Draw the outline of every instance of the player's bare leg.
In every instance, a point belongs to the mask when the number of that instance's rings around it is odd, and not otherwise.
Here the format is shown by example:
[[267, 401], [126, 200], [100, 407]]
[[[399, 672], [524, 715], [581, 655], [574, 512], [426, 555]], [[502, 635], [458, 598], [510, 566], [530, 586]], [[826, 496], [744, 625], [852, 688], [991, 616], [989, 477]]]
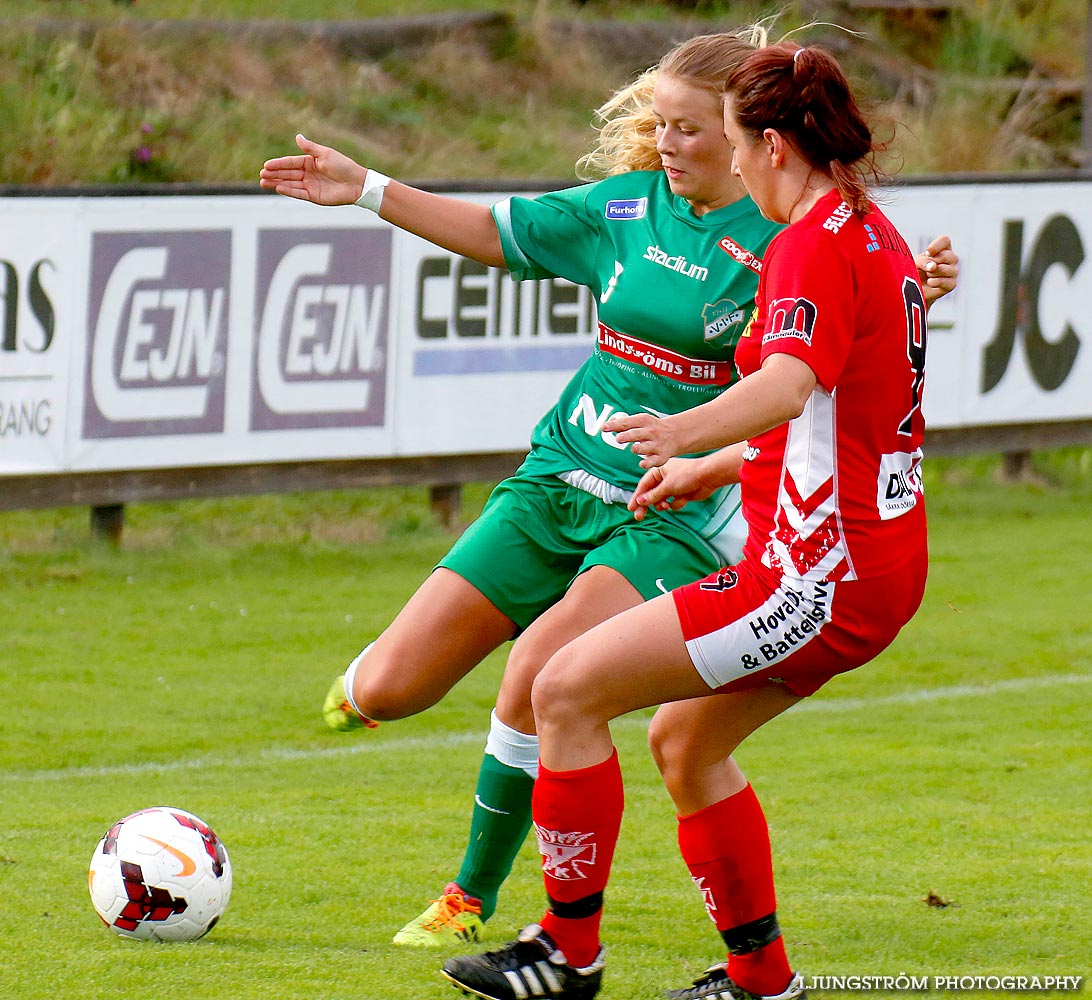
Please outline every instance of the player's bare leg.
[[770, 841], [766, 819], [756, 796], [731, 754], [750, 731], [801, 699], [779, 684], [770, 683], [762, 687], [662, 705], [650, 725], [649, 740], [653, 755], [676, 806], [679, 819], [679, 845], [693, 878], [713, 905], [706, 908], [730, 952], [728, 960], [715, 963], [691, 986], [668, 993], [672, 1000], [690, 1000], [731, 994], [744, 986], [753, 996], [803, 996], [802, 979], [791, 973], [777, 921]]
[[618, 571], [604, 566], [596, 566], [578, 576], [563, 599], [546, 611], [516, 640], [509, 655], [475, 791], [468, 842], [461, 867], [456, 876], [420, 915], [409, 922], [393, 938], [396, 944], [420, 947], [439, 947], [468, 940], [481, 940], [484, 924], [495, 911], [498, 894], [527, 835], [531, 820], [531, 795], [538, 762], [538, 747], [530, 701], [531, 683], [551, 656], [570, 640], [617, 613], [642, 603], [642, 596]]
[[535, 679], [552, 656], [566, 644], [595, 626], [624, 611], [644, 603], [640, 593], [617, 570], [604, 566], [593, 566], [577, 577], [561, 600], [542, 614], [515, 642], [509, 655], [496, 705], [498, 717], [508, 726], [526, 734], [535, 733], [534, 715], [531, 708], [531, 689]]
[[[596, 854], [584, 859], [579, 884], [543, 863], [551, 907], [541, 922], [546, 933], [577, 970], [596, 961], [601, 900], [621, 819], [621, 777], [608, 726], [612, 718], [658, 701], [677, 702], [664, 710], [651, 736], [658, 760], [681, 807], [695, 807], [695, 812], [680, 814], [680, 846], [730, 955], [694, 988], [695, 997], [714, 987], [729, 995], [792, 998], [803, 996], [802, 980], [789, 967], [777, 921], [768, 831], [758, 801], [731, 759], [731, 752], [746, 736], [800, 699], [778, 683], [727, 695], [711, 695], [690, 660], [672, 598], [663, 598], [618, 616], [573, 641], [553, 657], [534, 685], [533, 702], [541, 740], [541, 773], [535, 792], [535, 820], [547, 833], [556, 829], [559, 844], [569, 844], [571, 830], [596, 843]], [[561, 866], [572, 852], [567, 848], [558, 857]], [[674, 741], [667, 731], [676, 727], [681, 731]]]
[[781, 685], [771, 683], [763, 687], [665, 704], [658, 709], [650, 725], [648, 737], [653, 756], [680, 816], [694, 813], [743, 790], [748, 781], [731, 755], [750, 732], [800, 700]]
[[[392, 622], [352, 664], [345, 683], [346, 715], [384, 721], [407, 717], [431, 707], [487, 655], [514, 635], [516, 625], [474, 586], [453, 571], [440, 567], [429, 575]], [[337, 681], [327, 698], [324, 714], [333, 728], [349, 728], [336, 723], [339, 699], [343, 697]]]

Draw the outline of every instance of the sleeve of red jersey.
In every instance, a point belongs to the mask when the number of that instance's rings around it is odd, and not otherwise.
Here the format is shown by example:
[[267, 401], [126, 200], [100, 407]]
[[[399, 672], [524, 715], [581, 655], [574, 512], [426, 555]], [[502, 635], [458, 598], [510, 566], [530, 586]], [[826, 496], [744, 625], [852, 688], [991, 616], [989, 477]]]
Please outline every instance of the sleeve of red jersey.
[[761, 348], [762, 361], [774, 353], [786, 353], [799, 358], [809, 365], [821, 386], [828, 392], [833, 391], [846, 362], [853, 339], [856, 289], [852, 267], [848, 256], [830, 234], [807, 227], [794, 234], [791, 226], [782, 235], [773, 255], [768, 254], [764, 266], [766, 282], [766, 321]]

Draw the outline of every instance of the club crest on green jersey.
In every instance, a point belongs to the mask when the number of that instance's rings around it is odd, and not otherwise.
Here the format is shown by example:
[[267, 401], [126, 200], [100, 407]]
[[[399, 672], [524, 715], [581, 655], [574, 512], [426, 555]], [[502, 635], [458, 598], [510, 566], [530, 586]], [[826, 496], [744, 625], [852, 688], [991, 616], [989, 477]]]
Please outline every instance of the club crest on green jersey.
[[729, 334], [738, 334], [746, 318], [746, 310], [742, 308], [732, 299], [725, 298], [713, 303], [706, 303], [702, 310], [702, 318], [704, 326], [704, 341], [710, 342], [724, 337]]

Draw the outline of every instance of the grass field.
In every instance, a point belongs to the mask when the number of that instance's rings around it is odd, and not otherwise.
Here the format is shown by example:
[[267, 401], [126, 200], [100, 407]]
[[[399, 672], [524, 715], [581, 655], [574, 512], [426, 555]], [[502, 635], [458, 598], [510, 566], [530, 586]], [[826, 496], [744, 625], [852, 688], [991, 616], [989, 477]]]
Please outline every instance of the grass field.
[[[458, 995], [438, 977], [439, 955], [396, 950], [389, 938], [453, 874], [461, 855], [469, 799], [503, 658], [497, 653], [432, 712], [350, 737], [325, 730], [317, 709], [331, 677], [394, 613], [452, 539], [433, 522], [419, 490], [132, 506], [121, 551], [90, 543], [85, 510], [0, 514], [0, 705], [0, 998], [198, 997], [420, 1000]], [[838, 681], [755, 736], [739, 755], [767, 808], [773, 833], [783, 925], [792, 961], [808, 976], [1076, 975], [1092, 975], [1092, 849], [1089, 845], [1092, 694], [1092, 478], [1087, 451], [1051, 459], [1052, 485], [999, 485], [988, 461], [939, 465], [929, 475], [932, 571], [924, 608], [893, 648], [873, 664]], [[625, 718], [614, 727], [627, 780], [627, 811], [603, 932], [610, 951], [604, 1000], [656, 997], [663, 987], [682, 985], [718, 955], [718, 941], [677, 855], [672, 810], [644, 748], [644, 715]], [[223, 836], [235, 866], [235, 895], [221, 924], [201, 942], [179, 946], [129, 943], [106, 932], [89, 906], [85, 871], [97, 840], [117, 817], [155, 803], [196, 811]], [[541, 913], [541, 887], [529, 843], [489, 928], [498, 942]], [[465, 499], [469, 517], [485, 492], [474, 488]], [[930, 892], [950, 906], [928, 906]]]

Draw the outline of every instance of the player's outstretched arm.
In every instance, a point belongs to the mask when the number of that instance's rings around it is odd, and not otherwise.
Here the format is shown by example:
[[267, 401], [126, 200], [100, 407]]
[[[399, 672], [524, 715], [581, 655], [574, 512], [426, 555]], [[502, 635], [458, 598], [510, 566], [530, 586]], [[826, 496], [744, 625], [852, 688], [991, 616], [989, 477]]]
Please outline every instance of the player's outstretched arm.
[[[381, 218], [436, 245], [489, 266], [504, 267], [505, 263], [498, 230], [488, 206], [423, 191], [385, 178], [378, 214]], [[336, 149], [314, 142], [299, 134], [295, 140], [302, 154], [271, 158], [262, 167], [259, 180], [262, 187], [286, 196], [325, 206], [353, 205], [361, 196], [369, 171]]]
[[294, 138], [302, 154], [278, 157], [266, 161], [261, 170], [259, 182], [262, 187], [286, 196], [325, 206], [352, 205], [360, 195], [368, 170], [347, 156], [334, 149], [309, 140], [300, 133]]

